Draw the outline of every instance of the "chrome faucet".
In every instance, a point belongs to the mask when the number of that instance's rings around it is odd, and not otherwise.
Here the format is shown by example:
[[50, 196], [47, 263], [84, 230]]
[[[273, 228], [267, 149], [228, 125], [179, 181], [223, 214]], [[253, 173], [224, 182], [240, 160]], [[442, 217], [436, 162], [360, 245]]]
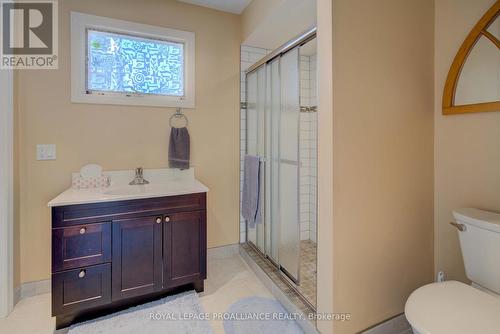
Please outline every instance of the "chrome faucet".
[[128, 184], [130, 185], [142, 185], [149, 184], [149, 181], [145, 180], [143, 177], [143, 168], [141, 167], [135, 169], [135, 176], [133, 180]]

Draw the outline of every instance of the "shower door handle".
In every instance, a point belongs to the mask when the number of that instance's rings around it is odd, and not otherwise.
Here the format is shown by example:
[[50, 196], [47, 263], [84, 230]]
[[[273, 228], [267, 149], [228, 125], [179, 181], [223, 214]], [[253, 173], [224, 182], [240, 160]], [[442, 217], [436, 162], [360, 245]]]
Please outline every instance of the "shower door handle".
[[280, 159], [280, 163], [291, 165], [298, 166], [300, 167], [302, 164], [300, 162], [292, 160], [286, 159]]

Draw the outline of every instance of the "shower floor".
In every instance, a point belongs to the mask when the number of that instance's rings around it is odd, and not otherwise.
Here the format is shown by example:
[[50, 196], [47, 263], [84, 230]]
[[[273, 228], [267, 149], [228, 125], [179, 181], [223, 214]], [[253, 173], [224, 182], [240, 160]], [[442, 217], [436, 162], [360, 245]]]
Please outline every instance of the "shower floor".
[[316, 306], [317, 284], [317, 244], [310, 240], [302, 240], [300, 243], [300, 285], [296, 285], [298, 290], [312, 305]]
[[[306, 315], [313, 314], [315, 313], [314, 308], [306, 297], [299, 293], [296, 285], [291, 283], [291, 281], [276, 268], [269, 260], [265, 259], [263, 255], [252, 246], [247, 243], [240, 244], [240, 246], [249, 257], [271, 280], [286, 296], [290, 302], [294, 304], [298, 309]], [[310, 317], [310, 321], [314, 321]]]
[[317, 280], [317, 244], [310, 240], [302, 240], [300, 243], [300, 283], [297, 285], [285, 275], [280, 273], [278, 269], [258, 251], [253, 247], [247, 244], [242, 244], [242, 247], [250, 256], [264, 271], [296, 305], [306, 313], [310, 313], [312, 308], [316, 308]]

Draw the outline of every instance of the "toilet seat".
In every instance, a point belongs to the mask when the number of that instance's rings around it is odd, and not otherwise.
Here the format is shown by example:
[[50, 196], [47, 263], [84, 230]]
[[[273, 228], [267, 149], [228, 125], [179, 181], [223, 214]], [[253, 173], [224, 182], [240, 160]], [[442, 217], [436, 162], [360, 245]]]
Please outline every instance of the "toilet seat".
[[421, 334], [471, 334], [475, 333], [488, 334], [496, 334], [500, 333], [500, 299], [465, 284], [455, 281], [445, 281], [447, 282], [429, 284], [418, 289], [413, 292], [408, 299], [405, 308], [405, 314], [407, 319], [414, 329]]

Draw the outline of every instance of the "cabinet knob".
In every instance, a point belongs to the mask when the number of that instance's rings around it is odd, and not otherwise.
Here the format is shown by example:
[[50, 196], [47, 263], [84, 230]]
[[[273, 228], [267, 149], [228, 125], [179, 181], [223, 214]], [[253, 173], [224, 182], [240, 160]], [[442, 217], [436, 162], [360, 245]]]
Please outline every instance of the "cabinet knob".
[[159, 224], [163, 221], [162, 220], [161, 217], [157, 217], [159, 218], [156, 218], [156, 223]]
[[78, 275], [79, 278], [84, 278], [86, 276], [86, 272], [85, 270], [81, 270]]
[[168, 222], [166, 223], [170, 222], [170, 217], [166, 216], [165, 218], [165, 222]]
[[87, 227], [82, 227], [79, 232], [81, 235], [85, 234], [87, 229], [85, 228]]

